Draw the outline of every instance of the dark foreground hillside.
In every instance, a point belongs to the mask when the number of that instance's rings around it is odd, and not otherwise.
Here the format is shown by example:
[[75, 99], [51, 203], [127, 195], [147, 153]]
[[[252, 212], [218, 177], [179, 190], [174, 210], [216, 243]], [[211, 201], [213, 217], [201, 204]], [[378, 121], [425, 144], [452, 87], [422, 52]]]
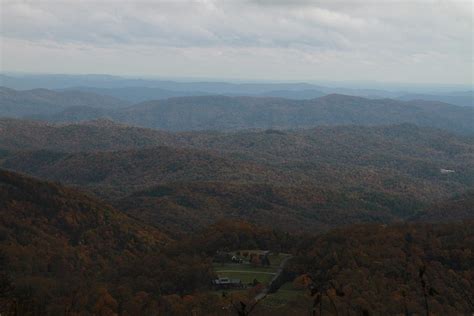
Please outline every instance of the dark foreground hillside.
[[391, 226], [379, 225], [366, 225], [337, 229], [316, 238], [303, 241], [300, 246], [298, 255], [287, 269], [296, 274], [307, 273], [306, 283], [313, 288], [312, 300], [317, 310], [322, 309], [326, 314], [339, 315], [469, 315], [474, 309], [474, 222], [468, 221], [463, 223], [434, 225], [426, 224], [407, 224]]
[[157, 308], [160, 294], [189, 293], [201, 287], [207, 287], [211, 279], [211, 273], [206, 259], [198, 256], [174, 255], [164, 251], [171, 240], [162, 233], [115, 210], [108, 205], [60, 185], [44, 182], [0, 170], [0, 314], [5, 315], [113, 315], [120, 311], [124, 315], [137, 315], [149, 308]]
[[212, 257], [216, 252], [237, 249], [268, 249], [275, 252], [287, 252], [295, 255], [285, 270], [285, 278], [298, 286], [300, 295], [277, 306], [265, 303], [266, 297], [253, 311], [253, 315], [290, 315], [309, 312], [321, 302], [324, 313], [357, 315], [363, 313], [370, 315], [408, 313], [424, 314], [427, 305], [431, 314], [463, 314], [472, 311], [472, 301], [474, 270], [474, 223], [467, 221], [448, 224], [398, 224], [394, 226], [370, 225], [349, 226], [321, 235], [294, 235], [236, 220], [218, 222], [195, 234], [189, 234], [179, 240], [172, 240], [158, 230], [120, 213], [104, 203], [61, 185], [41, 181], [0, 170], [0, 309], [4, 315], [188, 315], [237, 315], [242, 302], [253, 305], [252, 298], [261, 288], [258, 284], [246, 289], [238, 295], [226, 296], [211, 291], [211, 281], [215, 276], [211, 268]]

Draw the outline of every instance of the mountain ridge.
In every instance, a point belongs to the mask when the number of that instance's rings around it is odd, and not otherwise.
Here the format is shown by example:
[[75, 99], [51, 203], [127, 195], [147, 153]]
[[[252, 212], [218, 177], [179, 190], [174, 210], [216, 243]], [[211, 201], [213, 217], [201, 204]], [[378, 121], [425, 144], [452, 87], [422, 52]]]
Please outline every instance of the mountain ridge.
[[107, 118], [132, 125], [173, 131], [214, 130], [232, 130], [257, 128], [268, 129], [283, 129], [308, 128], [323, 125], [344, 125], [351, 124], [371, 126], [376, 125], [409, 123], [443, 129], [462, 134], [474, 134], [472, 119], [474, 115], [474, 108], [462, 107], [431, 101], [399, 101], [392, 99], [370, 99], [340, 94], [330, 94], [330, 95], [308, 100], [293, 100], [277, 98], [242, 96], [232, 97], [220, 95], [169, 98], [164, 100], [142, 102], [131, 106], [117, 107], [115, 103], [109, 104], [111, 108], [103, 107], [93, 108], [79, 100], [68, 106], [53, 103], [48, 105], [39, 99], [38, 106], [24, 105], [16, 110], [14, 104], [22, 103], [21, 98], [11, 98], [0, 102], [0, 115], [18, 117], [40, 119], [53, 122], [67, 122]]

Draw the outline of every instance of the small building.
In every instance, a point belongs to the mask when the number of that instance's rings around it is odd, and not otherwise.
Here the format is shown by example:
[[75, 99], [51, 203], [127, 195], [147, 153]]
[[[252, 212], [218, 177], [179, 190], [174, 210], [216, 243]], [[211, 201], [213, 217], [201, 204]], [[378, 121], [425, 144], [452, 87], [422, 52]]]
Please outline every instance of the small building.
[[445, 169], [441, 168], [440, 171], [441, 174], [446, 174], [455, 173], [455, 171], [450, 169]]
[[227, 277], [220, 277], [222, 278], [215, 279], [213, 282], [214, 285], [216, 289], [224, 289], [237, 288], [241, 288], [244, 286], [243, 285], [240, 279], [231, 279]]

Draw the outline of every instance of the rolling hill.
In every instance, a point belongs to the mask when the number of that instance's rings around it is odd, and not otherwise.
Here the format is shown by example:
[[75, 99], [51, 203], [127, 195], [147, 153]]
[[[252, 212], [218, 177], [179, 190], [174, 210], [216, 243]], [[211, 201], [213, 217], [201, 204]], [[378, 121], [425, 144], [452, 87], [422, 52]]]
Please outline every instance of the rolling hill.
[[77, 123], [78, 124], [52, 124], [39, 121], [35, 121], [11, 119], [0, 119], [0, 148], [13, 151], [24, 150], [50, 150], [62, 152], [82, 152], [101, 151], [120, 150], [150, 147], [173, 143], [177, 137], [169, 133], [148, 129], [133, 127], [121, 124], [108, 120], [100, 120]]
[[[378, 222], [387, 223], [412, 218], [433, 202], [470, 189], [474, 186], [473, 161], [474, 146], [471, 138], [407, 124], [379, 127], [348, 126], [320, 127], [308, 130], [216, 132], [192, 132], [172, 133], [126, 126], [107, 121], [60, 125], [12, 120], [2, 120], [4, 133], [0, 136], [0, 148], [5, 148], [0, 165], [5, 168], [72, 185], [91, 191], [113, 204], [117, 208], [170, 234], [179, 236], [184, 227], [188, 231], [197, 231], [221, 218], [243, 219], [260, 225], [269, 224], [286, 231], [318, 231], [344, 224], [363, 222]], [[451, 169], [456, 172], [445, 174], [440, 169]]]
[[[169, 181], [231, 181], [271, 182], [282, 185], [316, 184], [322, 186], [335, 186], [356, 187], [361, 185], [389, 191], [416, 192], [424, 197], [455, 192], [473, 185], [473, 163], [474, 147], [472, 138], [459, 136], [441, 131], [407, 124], [383, 127], [344, 126], [282, 131], [269, 130], [263, 131], [169, 133], [126, 126], [107, 121], [100, 121], [78, 124], [58, 125], [10, 120], [1, 120], [0, 146], [4, 151], [3, 166], [74, 184], [88, 184], [84, 179], [95, 177], [94, 185], [154, 185]], [[440, 173], [440, 169], [452, 169], [456, 171], [448, 175]]]
[[436, 203], [416, 214], [410, 219], [419, 222], [442, 222], [453, 221], [474, 220], [474, 190], [470, 190], [465, 192], [455, 195], [446, 200], [441, 201]]
[[182, 181], [201, 181], [205, 180], [246, 181], [254, 182], [267, 177], [275, 181], [279, 177], [276, 173], [267, 176], [259, 170], [262, 166], [248, 162], [244, 162], [203, 151], [186, 149], [179, 149], [168, 147], [156, 147], [148, 149], [86, 153], [63, 153], [47, 151], [21, 152], [6, 159], [3, 163], [3, 167], [35, 175], [42, 178], [76, 185], [96, 187], [112, 187], [118, 190], [126, 192], [132, 188], [140, 188], [165, 182]]
[[443, 102], [455, 105], [464, 106], [474, 106], [474, 91], [467, 91], [465, 92], [460, 92], [448, 94], [439, 95], [429, 94], [409, 94], [403, 95], [397, 98], [398, 99], [407, 101], [414, 100], [436, 101]]
[[0, 283], [1, 287], [0, 312], [10, 315], [47, 314], [97, 314], [104, 315], [119, 311], [128, 314], [146, 313], [163, 307], [163, 297], [176, 293], [186, 294], [209, 285], [212, 275], [208, 260], [195, 254], [177, 256], [168, 248], [172, 243], [170, 238], [157, 229], [136, 220], [116, 210], [109, 205], [75, 190], [57, 184], [41, 181], [0, 169], [0, 258]]
[[323, 125], [378, 125], [408, 123], [444, 129], [467, 134], [474, 132], [472, 121], [474, 117], [474, 108], [459, 107], [437, 102], [417, 101], [405, 102], [388, 99], [371, 99], [342, 95], [328, 95], [320, 98], [308, 100], [293, 100], [273, 98], [211, 96], [174, 98], [161, 101], [151, 101], [138, 104], [114, 114], [113, 119], [134, 125], [175, 131], [190, 130], [232, 130], [253, 128], [274, 129], [308, 128]]
[[[231, 132], [203, 131], [173, 133], [129, 126], [105, 120], [59, 125], [41, 122], [4, 119], [0, 121], [1, 167], [83, 188], [105, 199], [121, 210], [172, 234], [183, 230], [196, 231], [222, 218], [240, 218], [259, 224], [270, 223], [274, 226], [287, 231], [307, 231], [324, 230], [343, 224], [374, 221], [386, 223], [418, 216], [426, 206], [455, 194], [460, 194], [474, 186], [474, 145], [472, 137], [461, 136], [440, 130], [405, 124], [389, 126], [331, 126], [294, 130], [250, 130]], [[440, 169], [455, 170], [447, 175]]]
[[[0, 148], [13, 151], [38, 150], [46, 150], [62, 152], [90, 152], [147, 148], [159, 146], [205, 150], [211, 150], [215, 152], [237, 154], [241, 157], [262, 162], [306, 162], [310, 161], [331, 162], [338, 162], [369, 165], [382, 162], [385, 156], [411, 157], [415, 159], [426, 159], [426, 153], [430, 153], [429, 159], [445, 161], [440, 167], [453, 167], [446, 161], [450, 160], [470, 162], [473, 154], [473, 138], [461, 136], [431, 128], [423, 128], [410, 124], [368, 127], [351, 125], [343, 126], [323, 126], [309, 129], [281, 130], [245, 130], [232, 132], [202, 131], [172, 133], [163, 131], [130, 126], [107, 120], [100, 120], [76, 123], [50, 124], [42, 122], [11, 119], [0, 119]], [[396, 164], [397, 158], [390, 163]]]
[[63, 91], [59, 92], [51, 90], [43, 89], [23, 90], [23, 91], [0, 87], [0, 117], [11, 117], [15, 118], [28, 117], [47, 117], [61, 112], [70, 107], [89, 107], [91, 111], [98, 108], [109, 109], [124, 107], [128, 105], [127, 101], [120, 100], [109, 96], [105, 96], [92, 93], [77, 91]]
[[184, 91], [179, 91], [153, 87], [139, 87], [127, 86], [129, 87], [111, 88], [85, 87], [76, 87], [65, 89], [67, 90], [92, 92], [97, 94], [110, 96], [131, 102], [135, 103], [153, 100], [157, 100], [166, 99], [174, 97], [195, 96], [208, 95], [213, 93], [198, 91], [192, 91], [188, 90]]
[[174, 131], [260, 129], [284, 129], [307, 128], [325, 125], [362, 125], [366, 126], [409, 123], [427, 127], [439, 128], [462, 134], [473, 134], [474, 107], [461, 107], [433, 101], [404, 101], [389, 99], [373, 99], [337, 94], [332, 94], [309, 100], [300, 100], [269, 97], [191, 96], [152, 101], [148, 101], [125, 107], [124, 102], [108, 96], [101, 96], [85, 92], [69, 91], [57, 92], [49, 90], [41, 90], [19, 91], [3, 88], [0, 102], [0, 115], [6, 117], [19, 117], [32, 118], [55, 122], [68, 122], [106, 118], [132, 125]]
[[294, 186], [281, 186], [266, 184], [244, 184], [232, 182], [194, 182], [190, 183], [175, 183], [163, 184], [138, 191], [112, 202], [120, 210], [155, 226], [173, 236], [180, 236], [183, 232], [192, 232], [197, 231], [220, 220], [242, 220], [262, 226], [270, 226], [278, 230], [296, 233], [314, 233], [342, 225], [364, 222], [390, 223], [414, 214], [421, 209], [422, 204], [412, 197], [378, 192], [351, 192], [306, 185]]

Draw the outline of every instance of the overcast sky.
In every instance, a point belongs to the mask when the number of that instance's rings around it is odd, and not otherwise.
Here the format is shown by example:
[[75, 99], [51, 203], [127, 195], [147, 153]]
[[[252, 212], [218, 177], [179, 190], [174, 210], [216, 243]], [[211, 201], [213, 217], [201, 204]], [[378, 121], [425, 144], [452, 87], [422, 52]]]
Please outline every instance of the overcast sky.
[[142, 76], [291, 80], [370, 81], [473, 84], [473, 1], [385, 1], [381, 0], [367, 1], [288, 1], [263, 0], [257, 1], [150, 1], [82, 1], [78, 0], [32, 1], [17, 1], [1, 0], [1, 67], [4, 72], [79, 73], [95, 73]]

